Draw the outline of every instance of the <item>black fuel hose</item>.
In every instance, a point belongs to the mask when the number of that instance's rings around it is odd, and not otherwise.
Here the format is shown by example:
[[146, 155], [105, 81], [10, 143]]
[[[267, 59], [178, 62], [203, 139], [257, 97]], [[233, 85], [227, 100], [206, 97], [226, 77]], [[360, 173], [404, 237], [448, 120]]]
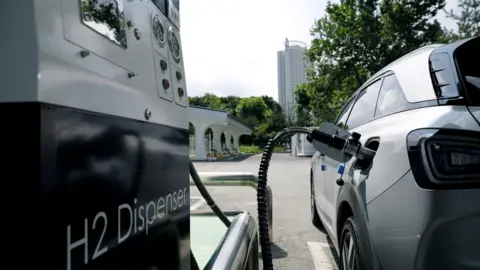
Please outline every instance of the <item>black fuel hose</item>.
[[259, 226], [259, 234], [262, 257], [263, 267], [264, 270], [273, 270], [272, 253], [270, 244], [268, 222], [267, 187], [267, 175], [269, 166], [273, 152], [274, 147], [278, 140], [286, 136], [296, 134], [298, 133], [311, 135], [312, 131], [311, 129], [300, 127], [294, 127], [290, 128], [287, 128], [278, 133], [275, 137], [269, 140], [264, 150], [259, 168], [258, 176], [257, 199], [258, 220]]
[[197, 172], [194, 166], [192, 161], [190, 159], [190, 175], [192, 178], [200, 193], [207, 203], [212, 210], [217, 216], [225, 225], [228, 229], [229, 226], [230, 228], [231, 222], [228, 218], [218, 206], [213, 199], [206, 188], [203, 184], [200, 177]]

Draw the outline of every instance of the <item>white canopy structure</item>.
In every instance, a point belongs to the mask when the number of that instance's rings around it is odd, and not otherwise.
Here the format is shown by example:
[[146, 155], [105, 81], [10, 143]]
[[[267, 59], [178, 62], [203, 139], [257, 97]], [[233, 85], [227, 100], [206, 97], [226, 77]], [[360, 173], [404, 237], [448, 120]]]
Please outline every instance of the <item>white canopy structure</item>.
[[[191, 138], [190, 143], [190, 148], [194, 155], [194, 159], [199, 160], [203, 160], [207, 159], [207, 152], [211, 150], [210, 148], [216, 149], [219, 153], [225, 150], [230, 153], [234, 153], [239, 151], [239, 139], [241, 135], [251, 135], [252, 129], [239, 121], [238, 119], [231, 115], [226, 111], [194, 106], [189, 106], [188, 112], [189, 116], [189, 121], [194, 128], [194, 138]], [[208, 142], [208, 138], [204, 136], [209, 127], [212, 131], [213, 135], [211, 139], [211, 143]], [[225, 144], [222, 146], [221, 138], [222, 132], [225, 137]]]

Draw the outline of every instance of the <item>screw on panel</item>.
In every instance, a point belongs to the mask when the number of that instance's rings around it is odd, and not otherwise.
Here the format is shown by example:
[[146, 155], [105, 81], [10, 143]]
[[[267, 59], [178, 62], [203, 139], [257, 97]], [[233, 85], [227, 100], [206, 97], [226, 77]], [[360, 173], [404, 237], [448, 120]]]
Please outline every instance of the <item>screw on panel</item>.
[[80, 55], [83, 59], [84, 58], [90, 55], [90, 52], [86, 50], [82, 50], [81, 52], [80, 50]]
[[137, 29], [139, 28], [135, 28], [134, 31], [135, 38], [138, 40], [140, 40], [141, 36], [141, 34], [139, 30]]
[[149, 120], [151, 117], [151, 111], [147, 109], [145, 109], [144, 116], [146, 120]]

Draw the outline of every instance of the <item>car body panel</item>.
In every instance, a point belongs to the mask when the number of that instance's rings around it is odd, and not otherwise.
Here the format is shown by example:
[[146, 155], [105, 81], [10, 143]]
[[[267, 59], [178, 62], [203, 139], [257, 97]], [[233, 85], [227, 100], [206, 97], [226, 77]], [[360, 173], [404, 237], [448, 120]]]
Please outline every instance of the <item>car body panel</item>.
[[[314, 181], [313, 186], [315, 194], [325, 194], [325, 172], [322, 168], [322, 164], [324, 163], [325, 156], [317, 152], [312, 159], [312, 174]], [[326, 197], [322, 196], [315, 198], [317, 206], [317, 211], [321, 219], [325, 218], [324, 208]]]
[[326, 229], [329, 229], [332, 235], [336, 235], [335, 225], [336, 215], [336, 203], [337, 197], [339, 193], [340, 187], [336, 183], [336, 181], [339, 177], [338, 173], [337, 173], [340, 163], [330, 158], [325, 157], [324, 162], [324, 166], [326, 167], [325, 176], [325, 192], [323, 196], [327, 199], [325, 201], [324, 210], [326, 215], [325, 219], [326, 223]]
[[[362, 171], [354, 168], [354, 164], [357, 161], [353, 157], [346, 165], [346, 170], [343, 178], [345, 182], [343, 186], [339, 190], [337, 201], [337, 214], [333, 226], [339, 235], [343, 226], [340, 221], [345, 219], [345, 214], [348, 214], [347, 207], [351, 210], [356, 219], [358, 230], [362, 232], [368, 231], [368, 227], [369, 221], [367, 207], [365, 200], [365, 191], [368, 175], [368, 171]], [[366, 233], [363, 233], [358, 236], [362, 238], [360, 242], [365, 261], [364, 260], [366, 269], [372, 270], [381, 269], [379, 266], [379, 262], [376, 258], [376, 254], [371, 244], [370, 234]], [[333, 242], [336, 246], [337, 252], [339, 252], [339, 236], [336, 236]]]
[[380, 144], [373, 162], [371, 171], [368, 178], [368, 182], [365, 195], [367, 204], [382, 193], [397, 181], [410, 169], [410, 165], [407, 153], [406, 144], [407, 135], [413, 130], [424, 128], [438, 128], [461, 129], [476, 131], [480, 131], [480, 127], [465, 106], [435, 106], [402, 112], [384, 117], [365, 124], [351, 130], [362, 134], [361, 142], [364, 143], [370, 137], [380, 137]]
[[[364, 144], [369, 138], [377, 137], [381, 140], [376, 156], [373, 161], [372, 166], [365, 189], [363, 201], [367, 204], [381, 194], [395, 183], [410, 169], [410, 165], [406, 149], [406, 137], [412, 130], [429, 127], [434, 128], [466, 129], [480, 131], [480, 127], [465, 106], [436, 106], [407, 111], [380, 118], [350, 130], [362, 134], [360, 141]], [[313, 169], [316, 200], [320, 215], [327, 230], [333, 235], [338, 235], [333, 223], [336, 219], [336, 213], [337, 199], [340, 188], [336, 183], [338, 167], [340, 163], [326, 157], [322, 158], [317, 153], [313, 158], [317, 160]], [[322, 164], [326, 167], [326, 171], [321, 171]], [[324, 192], [319, 188], [325, 185]], [[349, 168], [347, 163], [345, 171]]]
[[382, 268], [392, 270], [417, 269], [453, 269], [457, 270], [476, 269], [480, 266], [480, 259], [476, 245], [480, 240], [480, 235], [477, 230], [480, 226], [480, 189], [434, 190], [419, 189], [412, 174], [412, 172], [408, 171], [402, 178], [380, 196], [367, 205], [368, 215], [368, 231], [370, 241], [379, 258]]

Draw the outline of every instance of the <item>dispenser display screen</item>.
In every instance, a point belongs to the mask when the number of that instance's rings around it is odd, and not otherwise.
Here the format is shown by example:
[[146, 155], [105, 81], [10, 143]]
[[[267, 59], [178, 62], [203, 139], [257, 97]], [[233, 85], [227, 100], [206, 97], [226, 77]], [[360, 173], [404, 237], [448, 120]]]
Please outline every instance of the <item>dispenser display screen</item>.
[[80, 0], [81, 19], [84, 24], [111, 41], [124, 48], [127, 48], [127, 42], [124, 18], [124, 5], [123, 0]]

